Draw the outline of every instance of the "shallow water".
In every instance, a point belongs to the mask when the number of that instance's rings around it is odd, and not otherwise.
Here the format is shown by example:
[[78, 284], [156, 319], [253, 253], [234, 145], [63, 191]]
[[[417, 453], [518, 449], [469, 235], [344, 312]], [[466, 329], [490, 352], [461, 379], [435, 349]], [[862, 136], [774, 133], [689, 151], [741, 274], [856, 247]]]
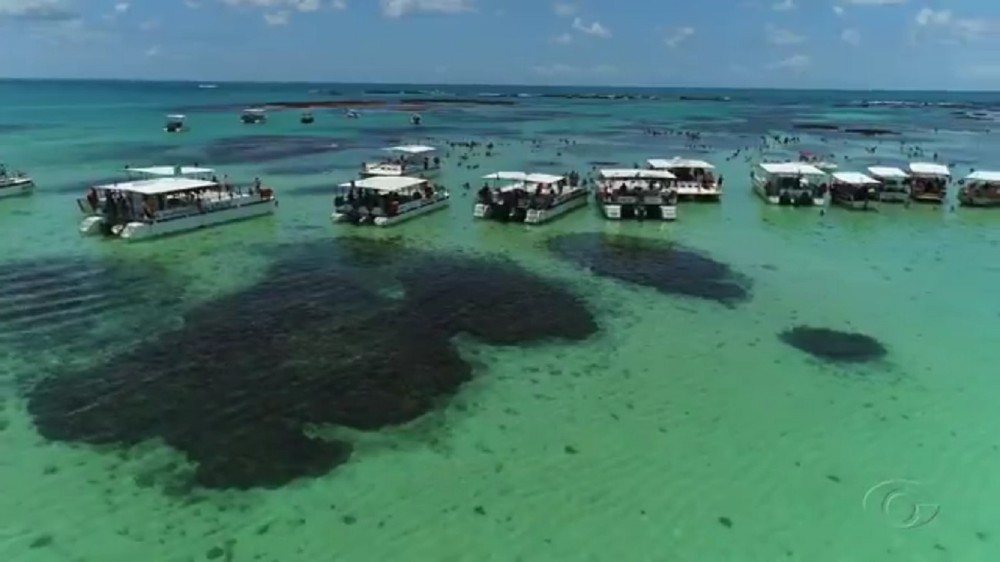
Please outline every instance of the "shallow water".
[[[1000, 546], [997, 470], [1000, 458], [995, 398], [1000, 270], [992, 261], [1000, 241], [1000, 212], [914, 206], [864, 214], [765, 207], [749, 193], [747, 155], [833, 152], [842, 168], [909, 160], [899, 141], [914, 142], [962, 175], [971, 167], [1000, 167], [989, 123], [960, 118], [953, 106], [863, 107], [856, 99], [952, 102], [988, 109], [989, 95], [728, 91], [731, 102], [678, 101], [679, 92], [661, 91], [657, 100], [576, 100], [520, 96], [512, 106], [426, 108], [423, 129], [407, 126], [409, 111], [364, 110], [359, 120], [343, 119], [341, 110], [315, 111], [316, 125], [301, 126], [296, 111], [273, 112], [267, 126], [243, 127], [233, 109], [266, 101], [318, 99], [310, 90], [337, 89], [342, 99], [363, 99], [366, 86], [224, 85], [210, 91], [183, 84], [0, 83], [0, 138], [7, 166], [31, 172], [39, 186], [33, 196], [0, 201], [0, 397], [0, 555], [5, 560], [302, 560], [492, 560], [975, 561], [992, 559]], [[720, 205], [683, 204], [677, 224], [604, 222], [592, 206], [538, 228], [473, 221], [470, 208], [482, 175], [495, 170], [588, 171], [592, 162], [631, 162], [698, 153], [719, 165], [727, 191]], [[76, 192], [116, 176], [124, 164], [171, 164], [196, 159], [240, 180], [260, 176], [277, 190], [281, 205], [276, 216], [134, 245], [77, 237]], [[450, 209], [383, 231], [330, 225], [331, 187], [396, 142], [429, 142], [446, 148], [442, 180], [455, 195]], [[874, 360], [837, 361], [857, 340], [814, 353], [792, 345], [798, 327], [865, 335]], [[794, 122], [899, 130], [901, 137], [865, 138], [840, 132], [793, 130]], [[657, 263], [615, 253], [600, 241], [645, 239]], [[163, 113], [186, 110], [192, 131], [174, 136], [161, 132]], [[495, 142], [492, 156], [448, 147], [446, 141]], [[349, 444], [350, 455], [313, 456], [315, 442]], [[759, 149], [760, 135], [795, 135], [799, 143]], [[643, 130], [701, 130], [700, 142], [674, 134], [650, 135]], [[452, 88], [462, 98], [483, 89]]]

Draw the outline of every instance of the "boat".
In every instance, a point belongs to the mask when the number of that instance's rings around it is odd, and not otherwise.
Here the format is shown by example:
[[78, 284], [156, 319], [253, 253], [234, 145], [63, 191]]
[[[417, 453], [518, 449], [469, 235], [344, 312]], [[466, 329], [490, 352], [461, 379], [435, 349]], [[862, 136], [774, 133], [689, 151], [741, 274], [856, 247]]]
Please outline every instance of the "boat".
[[169, 133], [184, 132], [188, 131], [188, 127], [186, 125], [186, 116], [181, 114], [172, 114], [166, 116], [166, 119], [164, 127], [164, 131]]
[[879, 181], [863, 173], [851, 171], [842, 171], [831, 173], [830, 194], [831, 203], [846, 208], [854, 210], [877, 210], [877, 203], [879, 199]]
[[648, 219], [672, 221], [677, 219], [677, 204], [679, 195], [675, 184], [676, 178], [674, 173], [666, 169], [603, 169], [598, 171], [595, 196], [605, 218], [613, 220], [628, 219]]
[[1000, 171], [974, 171], [963, 179], [963, 184], [958, 193], [958, 200], [963, 206], [986, 207], [1000, 206]]
[[910, 197], [914, 202], [937, 204], [942, 204], [947, 196], [947, 185], [950, 179], [951, 175], [947, 166], [935, 163], [917, 162], [909, 164], [909, 172], [911, 177], [910, 186]]
[[721, 198], [722, 178], [716, 178], [714, 171], [716, 167], [707, 161], [675, 157], [671, 159], [651, 159], [646, 162], [651, 170], [666, 170], [675, 176], [673, 186], [676, 190], [678, 196], [683, 199], [717, 201]]
[[303, 124], [312, 124], [315, 120], [313, 114], [307, 111], [303, 112], [300, 118], [300, 122]]
[[[137, 167], [125, 166], [122, 181], [117, 184], [125, 184], [139, 180], [169, 177], [186, 177], [208, 181], [217, 182], [214, 169], [197, 166], [162, 166]], [[93, 214], [93, 209], [86, 199], [81, 198], [77, 200], [78, 207], [85, 217]], [[96, 200], [99, 205], [103, 205], [107, 194], [112, 189], [102, 189], [98, 191], [98, 186], [91, 187], [91, 193], [96, 193]], [[116, 184], [105, 184], [105, 188]]]
[[763, 199], [770, 204], [786, 206], [820, 206], [825, 204], [826, 184], [827, 174], [812, 164], [800, 162], [759, 163], [751, 173], [751, 178], [754, 191]]
[[0, 164], [0, 198], [31, 194], [35, 186], [33, 180], [22, 172], [9, 172], [5, 165]]
[[880, 182], [879, 193], [879, 201], [890, 203], [904, 203], [909, 200], [910, 196], [909, 185], [909, 175], [899, 167], [877, 166], [867, 168], [869, 175]]
[[346, 118], [354, 119], [358, 119], [360, 115], [357, 111], [348, 109], [345, 114]]
[[418, 126], [421, 125], [422, 119], [421, 115], [416, 113], [414, 113], [411, 117], [411, 122], [414, 126]]
[[567, 177], [549, 174], [517, 172], [496, 172], [482, 177], [486, 180], [505, 181], [504, 185], [492, 188], [487, 184], [479, 190], [473, 212], [475, 218], [495, 220], [505, 222], [522, 222], [528, 224], [541, 224], [587, 204], [587, 191]]
[[376, 176], [396, 176], [419, 175], [425, 177], [431, 176], [440, 171], [441, 162], [439, 157], [430, 155], [436, 151], [435, 147], [420, 145], [400, 145], [386, 148], [383, 150], [397, 155], [378, 162], [363, 162], [360, 174], [361, 178]]
[[241, 119], [244, 124], [263, 124], [267, 122], [266, 110], [262, 108], [249, 108], [244, 110], [241, 116]]
[[277, 209], [277, 201], [271, 189], [261, 187], [258, 183], [244, 188], [232, 186], [208, 179], [183, 176], [179, 167], [176, 174], [168, 177], [153, 177], [92, 187], [85, 198], [78, 200], [78, 205], [87, 214], [78, 228], [83, 235], [103, 234], [131, 241], [142, 240], [270, 214]]
[[334, 212], [330, 218], [336, 223], [372, 224], [376, 226], [388, 226], [445, 208], [450, 202], [450, 193], [445, 189], [432, 185], [427, 179], [403, 176], [373, 176], [344, 183], [338, 186], [339, 193], [334, 197]]

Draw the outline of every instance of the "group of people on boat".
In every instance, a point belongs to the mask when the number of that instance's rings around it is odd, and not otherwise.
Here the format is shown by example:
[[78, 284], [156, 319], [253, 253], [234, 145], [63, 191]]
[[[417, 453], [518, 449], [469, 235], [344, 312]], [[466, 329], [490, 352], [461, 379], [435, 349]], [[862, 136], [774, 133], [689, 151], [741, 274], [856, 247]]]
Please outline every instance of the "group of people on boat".
[[0, 179], [15, 178], [22, 178], [27, 176], [21, 171], [10, 172], [7, 167], [6, 164], [0, 163]]
[[[217, 195], [214, 203], [222, 203], [245, 194], [243, 188], [234, 185], [227, 180], [220, 184], [213, 175], [212, 181], [216, 183], [216, 187], [209, 187], [168, 194], [148, 195], [140, 195], [124, 190], [106, 189], [103, 199], [97, 188], [91, 187], [88, 191], [86, 199], [92, 213], [103, 214], [111, 224], [125, 223], [140, 220], [150, 221], [156, 218], [158, 214], [179, 209], [194, 207], [200, 212], [206, 212], [205, 203], [206, 195], [213, 193]], [[253, 184], [246, 188], [246, 195], [252, 195], [265, 200], [274, 195], [271, 189], [263, 188], [259, 178], [255, 178]]]
[[354, 187], [354, 180], [346, 195], [339, 195], [334, 198], [334, 207], [338, 209], [348, 205], [354, 212], [359, 213], [363, 210], [369, 215], [375, 214], [376, 209], [384, 216], [390, 217], [398, 215], [400, 205], [413, 201], [428, 200], [434, 199], [436, 190], [429, 182], [424, 184], [422, 188], [406, 194], [393, 191], [386, 193], [373, 190]]

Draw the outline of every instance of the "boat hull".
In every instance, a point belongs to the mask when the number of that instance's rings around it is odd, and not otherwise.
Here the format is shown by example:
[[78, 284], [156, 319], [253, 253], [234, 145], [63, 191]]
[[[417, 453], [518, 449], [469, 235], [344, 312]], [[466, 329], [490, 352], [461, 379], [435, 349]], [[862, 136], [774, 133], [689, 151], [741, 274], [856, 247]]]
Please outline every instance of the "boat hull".
[[958, 200], [961, 205], [968, 207], [980, 207], [984, 208], [991, 207], [1000, 207], [1000, 198], [983, 196], [978, 196], [965, 192], [958, 192]]
[[523, 221], [527, 224], [541, 224], [547, 222], [572, 211], [583, 207], [587, 205], [587, 195], [584, 193], [580, 195], [567, 200], [556, 206], [546, 209], [529, 209]]
[[879, 201], [883, 203], [906, 203], [910, 198], [908, 191], [880, 191], [879, 196]]
[[[222, 209], [151, 222], [143, 222], [137, 221], [115, 226], [111, 230], [111, 234], [128, 241], [138, 241], [180, 233], [272, 214], [276, 211], [278, 201], [274, 199], [263, 201], [256, 201]], [[86, 235], [98, 234], [106, 230], [104, 217], [91, 216], [84, 219], [80, 226], [80, 233]]]
[[357, 220], [357, 216], [344, 212], [334, 212], [331, 216], [331, 220], [336, 223], [352, 223], [360, 225], [368, 224], [381, 227], [390, 226], [424, 215], [446, 208], [450, 203], [450, 194], [432, 202], [393, 216], [377, 216], [370, 220]]
[[680, 183], [675, 186], [678, 197], [685, 200], [697, 201], [716, 202], [720, 201], [722, 193], [718, 186], [713, 184], [708, 187], [694, 183]]
[[859, 211], [873, 211], [877, 210], [877, 205], [875, 200], [859, 201], [843, 198], [831, 197], [831, 204], [840, 207], [850, 210]]
[[608, 204], [601, 204], [601, 210], [604, 217], [609, 220], [625, 220], [629, 219], [644, 220], [652, 220], [675, 221], [677, 218], [677, 205], [623, 205], [610, 203]]
[[563, 200], [556, 205], [545, 209], [536, 209], [520, 207], [513, 208], [500, 204], [477, 203], [473, 209], [473, 217], [479, 219], [491, 219], [503, 222], [522, 222], [526, 224], [541, 224], [552, 220], [587, 205], [588, 199], [587, 192], [580, 191], [571, 197]]
[[825, 205], [825, 197], [817, 197], [809, 190], [786, 190], [774, 195], [767, 194], [766, 182], [760, 180], [755, 177], [752, 183], [754, 192], [763, 200], [771, 205], [801, 207], [821, 206]]
[[35, 186], [33, 180], [26, 178], [15, 178], [0, 185], [0, 198], [13, 197], [18, 196], [27, 195], [33, 192]]

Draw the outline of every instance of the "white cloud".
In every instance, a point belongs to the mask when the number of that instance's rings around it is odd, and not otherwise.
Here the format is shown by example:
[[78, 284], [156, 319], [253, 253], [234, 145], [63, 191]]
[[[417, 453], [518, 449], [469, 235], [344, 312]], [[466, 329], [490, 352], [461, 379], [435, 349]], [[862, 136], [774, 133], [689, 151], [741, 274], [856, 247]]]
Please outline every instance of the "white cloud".
[[788, 30], [784, 29], [768, 24], [765, 29], [766, 39], [768, 43], [775, 45], [792, 45], [801, 43], [805, 41], [805, 37]]
[[162, 51], [160, 47], [155, 45], [148, 48], [145, 52], [145, 57], [156, 57], [160, 55]]
[[616, 72], [616, 68], [610, 65], [580, 66], [558, 63], [553, 64], [539, 65], [532, 67], [535, 73], [547, 76], [579, 76], [584, 75], [607, 74]]
[[129, 3], [125, 2], [120, 2], [114, 5], [114, 11], [118, 13], [124, 13], [128, 11], [130, 7]]
[[474, 11], [472, 0], [380, 0], [381, 9], [384, 15], [391, 18], [398, 18], [410, 15], [423, 14], [454, 14]]
[[809, 56], [801, 54], [796, 54], [785, 59], [779, 60], [767, 65], [767, 68], [772, 69], [785, 69], [795, 71], [800, 71], [805, 69], [811, 64], [811, 60]]
[[554, 43], [562, 45], [566, 45], [572, 43], [573, 37], [569, 32], [565, 32], [553, 38]]
[[611, 34], [610, 30], [605, 27], [598, 21], [594, 21], [589, 24], [585, 23], [580, 17], [575, 17], [572, 24], [573, 29], [585, 34], [603, 38], [609, 38]]
[[935, 10], [928, 8], [923, 8], [915, 16], [915, 23], [919, 29], [926, 29], [946, 32], [951, 36], [946, 38], [946, 42], [954, 43], [958, 40], [969, 42], [996, 37], [1000, 37], [1000, 20], [993, 20], [981, 18], [964, 18], [958, 17], [950, 10]]
[[843, 7], [838, 5], [833, 5], [832, 9], [835, 15], [839, 16], [843, 16], [845, 12], [845, 11]]
[[840, 0], [847, 4], [859, 6], [877, 6], [900, 5], [905, 4], [908, 0]]
[[951, 22], [952, 16], [952, 12], [949, 10], [942, 10], [938, 11], [928, 8], [922, 8], [917, 14], [915, 18], [916, 24], [923, 27], [930, 26], [938, 26], [947, 25]]
[[189, 8], [194, 9], [200, 8], [201, 4], [196, 0], [184, 0], [184, 4]]
[[796, 8], [795, 0], [780, 0], [772, 5], [772, 9], [776, 11], [787, 11], [792, 10]]
[[293, 10], [301, 12], [311, 12], [319, 10], [321, 6], [321, 0], [222, 0], [223, 3], [232, 6], [245, 6], [261, 8], [275, 9], [279, 10], [284, 9]]
[[571, 17], [577, 14], [578, 10], [577, 6], [573, 4], [564, 2], [557, 2], [553, 4], [553, 9], [556, 15], [560, 17]]
[[861, 37], [860, 32], [856, 29], [853, 28], [843, 29], [840, 36], [843, 41], [848, 44], [854, 46], [859, 46], [861, 43]]
[[0, 19], [16, 19], [32, 21], [43, 21], [54, 22], [75, 20], [79, 18], [79, 14], [70, 4], [69, 0], [0, 0]]
[[669, 47], [674, 48], [685, 42], [696, 33], [694, 27], [682, 27], [671, 31], [667, 35], [664, 40]]
[[263, 16], [265, 23], [270, 26], [283, 26], [288, 24], [290, 19], [290, 13], [287, 11], [278, 11], [280, 12], [266, 13]]
[[332, 0], [331, 5], [332, 8], [339, 11], [346, 10], [347, 8], [347, 4], [346, 0]]

